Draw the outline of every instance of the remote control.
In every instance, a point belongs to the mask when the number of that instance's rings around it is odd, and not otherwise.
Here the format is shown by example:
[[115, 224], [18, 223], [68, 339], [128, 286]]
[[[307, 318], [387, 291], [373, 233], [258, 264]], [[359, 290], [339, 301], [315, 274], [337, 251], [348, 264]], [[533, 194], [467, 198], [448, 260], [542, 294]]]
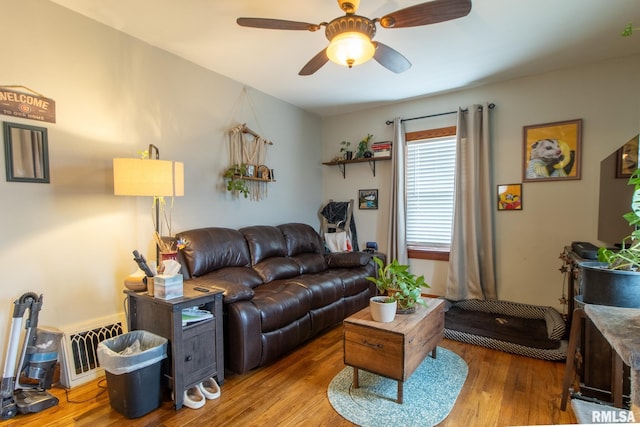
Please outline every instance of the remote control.
[[204, 292], [209, 292], [209, 289], [204, 288], [200, 287], [194, 287], [193, 289], [197, 291]]

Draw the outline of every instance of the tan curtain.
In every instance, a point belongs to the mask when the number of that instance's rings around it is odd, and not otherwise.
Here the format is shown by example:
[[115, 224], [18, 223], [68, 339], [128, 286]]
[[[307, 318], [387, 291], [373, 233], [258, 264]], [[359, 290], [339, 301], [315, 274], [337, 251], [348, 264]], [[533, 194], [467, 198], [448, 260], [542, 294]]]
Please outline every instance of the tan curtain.
[[492, 214], [493, 210], [490, 165], [490, 143], [489, 108], [486, 103], [484, 106], [474, 105], [465, 110], [459, 109], [457, 124], [457, 154], [455, 178], [455, 192], [453, 232], [449, 263], [449, 272], [445, 298], [457, 301], [467, 299], [497, 299], [494, 258], [493, 223]]
[[388, 239], [387, 244], [389, 262], [396, 258], [401, 264], [408, 265], [408, 254], [406, 240], [406, 175], [405, 171], [406, 157], [406, 143], [404, 126], [400, 118], [394, 118], [394, 134], [392, 144], [392, 149], [391, 192], [390, 197]]

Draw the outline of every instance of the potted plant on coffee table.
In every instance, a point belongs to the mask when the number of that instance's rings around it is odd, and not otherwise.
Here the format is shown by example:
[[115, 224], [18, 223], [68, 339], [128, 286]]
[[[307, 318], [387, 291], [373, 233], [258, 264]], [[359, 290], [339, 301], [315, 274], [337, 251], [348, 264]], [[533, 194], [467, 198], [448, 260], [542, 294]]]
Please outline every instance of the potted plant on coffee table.
[[389, 264], [385, 266], [381, 258], [373, 257], [378, 267], [378, 272], [377, 277], [367, 277], [367, 280], [371, 281], [376, 284], [377, 288], [381, 295], [386, 295], [387, 299], [397, 303], [397, 314], [405, 314], [415, 312], [416, 306], [419, 305], [427, 306], [426, 302], [421, 298], [421, 289], [430, 287], [425, 281], [423, 276], [417, 277], [409, 271], [409, 266], [400, 264], [396, 258]]
[[622, 241], [621, 248], [599, 248], [598, 253], [598, 262], [586, 262], [580, 263], [582, 275], [582, 291], [583, 302], [595, 304], [632, 308], [640, 308], [640, 229], [637, 228], [640, 224], [640, 169], [636, 169], [629, 179], [628, 184], [635, 186], [631, 202], [631, 211], [624, 215], [630, 226], [634, 227], [634, 231]]

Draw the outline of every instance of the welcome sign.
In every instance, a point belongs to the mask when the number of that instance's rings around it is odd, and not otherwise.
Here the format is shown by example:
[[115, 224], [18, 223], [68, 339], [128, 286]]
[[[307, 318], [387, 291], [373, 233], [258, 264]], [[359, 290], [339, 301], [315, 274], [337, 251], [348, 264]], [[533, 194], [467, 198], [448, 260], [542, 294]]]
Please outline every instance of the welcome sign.
[[56, 122], [55, 115], [55, 100], [47, 98], [39, 94], [30, 94], [16, 91], [0, 87], [0, 114], [29, 119], [54, 123]]

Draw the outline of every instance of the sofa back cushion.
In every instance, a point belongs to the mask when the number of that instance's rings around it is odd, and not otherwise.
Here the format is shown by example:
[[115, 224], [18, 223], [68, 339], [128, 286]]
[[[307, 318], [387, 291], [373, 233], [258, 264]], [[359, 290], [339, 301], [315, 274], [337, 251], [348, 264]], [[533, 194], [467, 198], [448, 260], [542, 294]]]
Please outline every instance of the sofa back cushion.
[[198, 277], [225, 267], [250, 267], [250, 254], [246, 241], [240, 232], [233, 229], [213, 227], [183, 231], [175, 236], [180, 239], [184, 239], [187, 243], [186, 247], [182, 250], [182, 254], [191, 276]]
[[271, 226], [253, 226], [240, 229], [247, 242], [251, 256], [251, 262], [254, 269], [261, 277], [265, 283], [279, 279], [285, 279], [294, 277], [300, 274], [300, 267], [291, 259], [287, 255], [287, 248], [284, 236], [279, 228]]
[[287, 249], [284, 237], [280, 230], [276, 227], [270, 226], [252, 226], [239, 229], [247, 242], [251, 257], [251, 264], [255, 265], [266, 259], [274, 257], [283, 257], [287, 256]]
[[288, 256], [295, 256], [304, 253], [312, 253], [321, 254], [324, 252], [323, 248], [323, 244], [320, 236], [312, 227], [307, 224], [299, 223], [289, 223], [278, 226], [285, 240]]
[[319, 273], [327, 269], [324, 257], [324, 249], [321, 237], [311, 226], [301, 223], [286, 223], [278, 226], [284, 237], [287, 248], [287, 254], [299, 266], [301, 274]]

